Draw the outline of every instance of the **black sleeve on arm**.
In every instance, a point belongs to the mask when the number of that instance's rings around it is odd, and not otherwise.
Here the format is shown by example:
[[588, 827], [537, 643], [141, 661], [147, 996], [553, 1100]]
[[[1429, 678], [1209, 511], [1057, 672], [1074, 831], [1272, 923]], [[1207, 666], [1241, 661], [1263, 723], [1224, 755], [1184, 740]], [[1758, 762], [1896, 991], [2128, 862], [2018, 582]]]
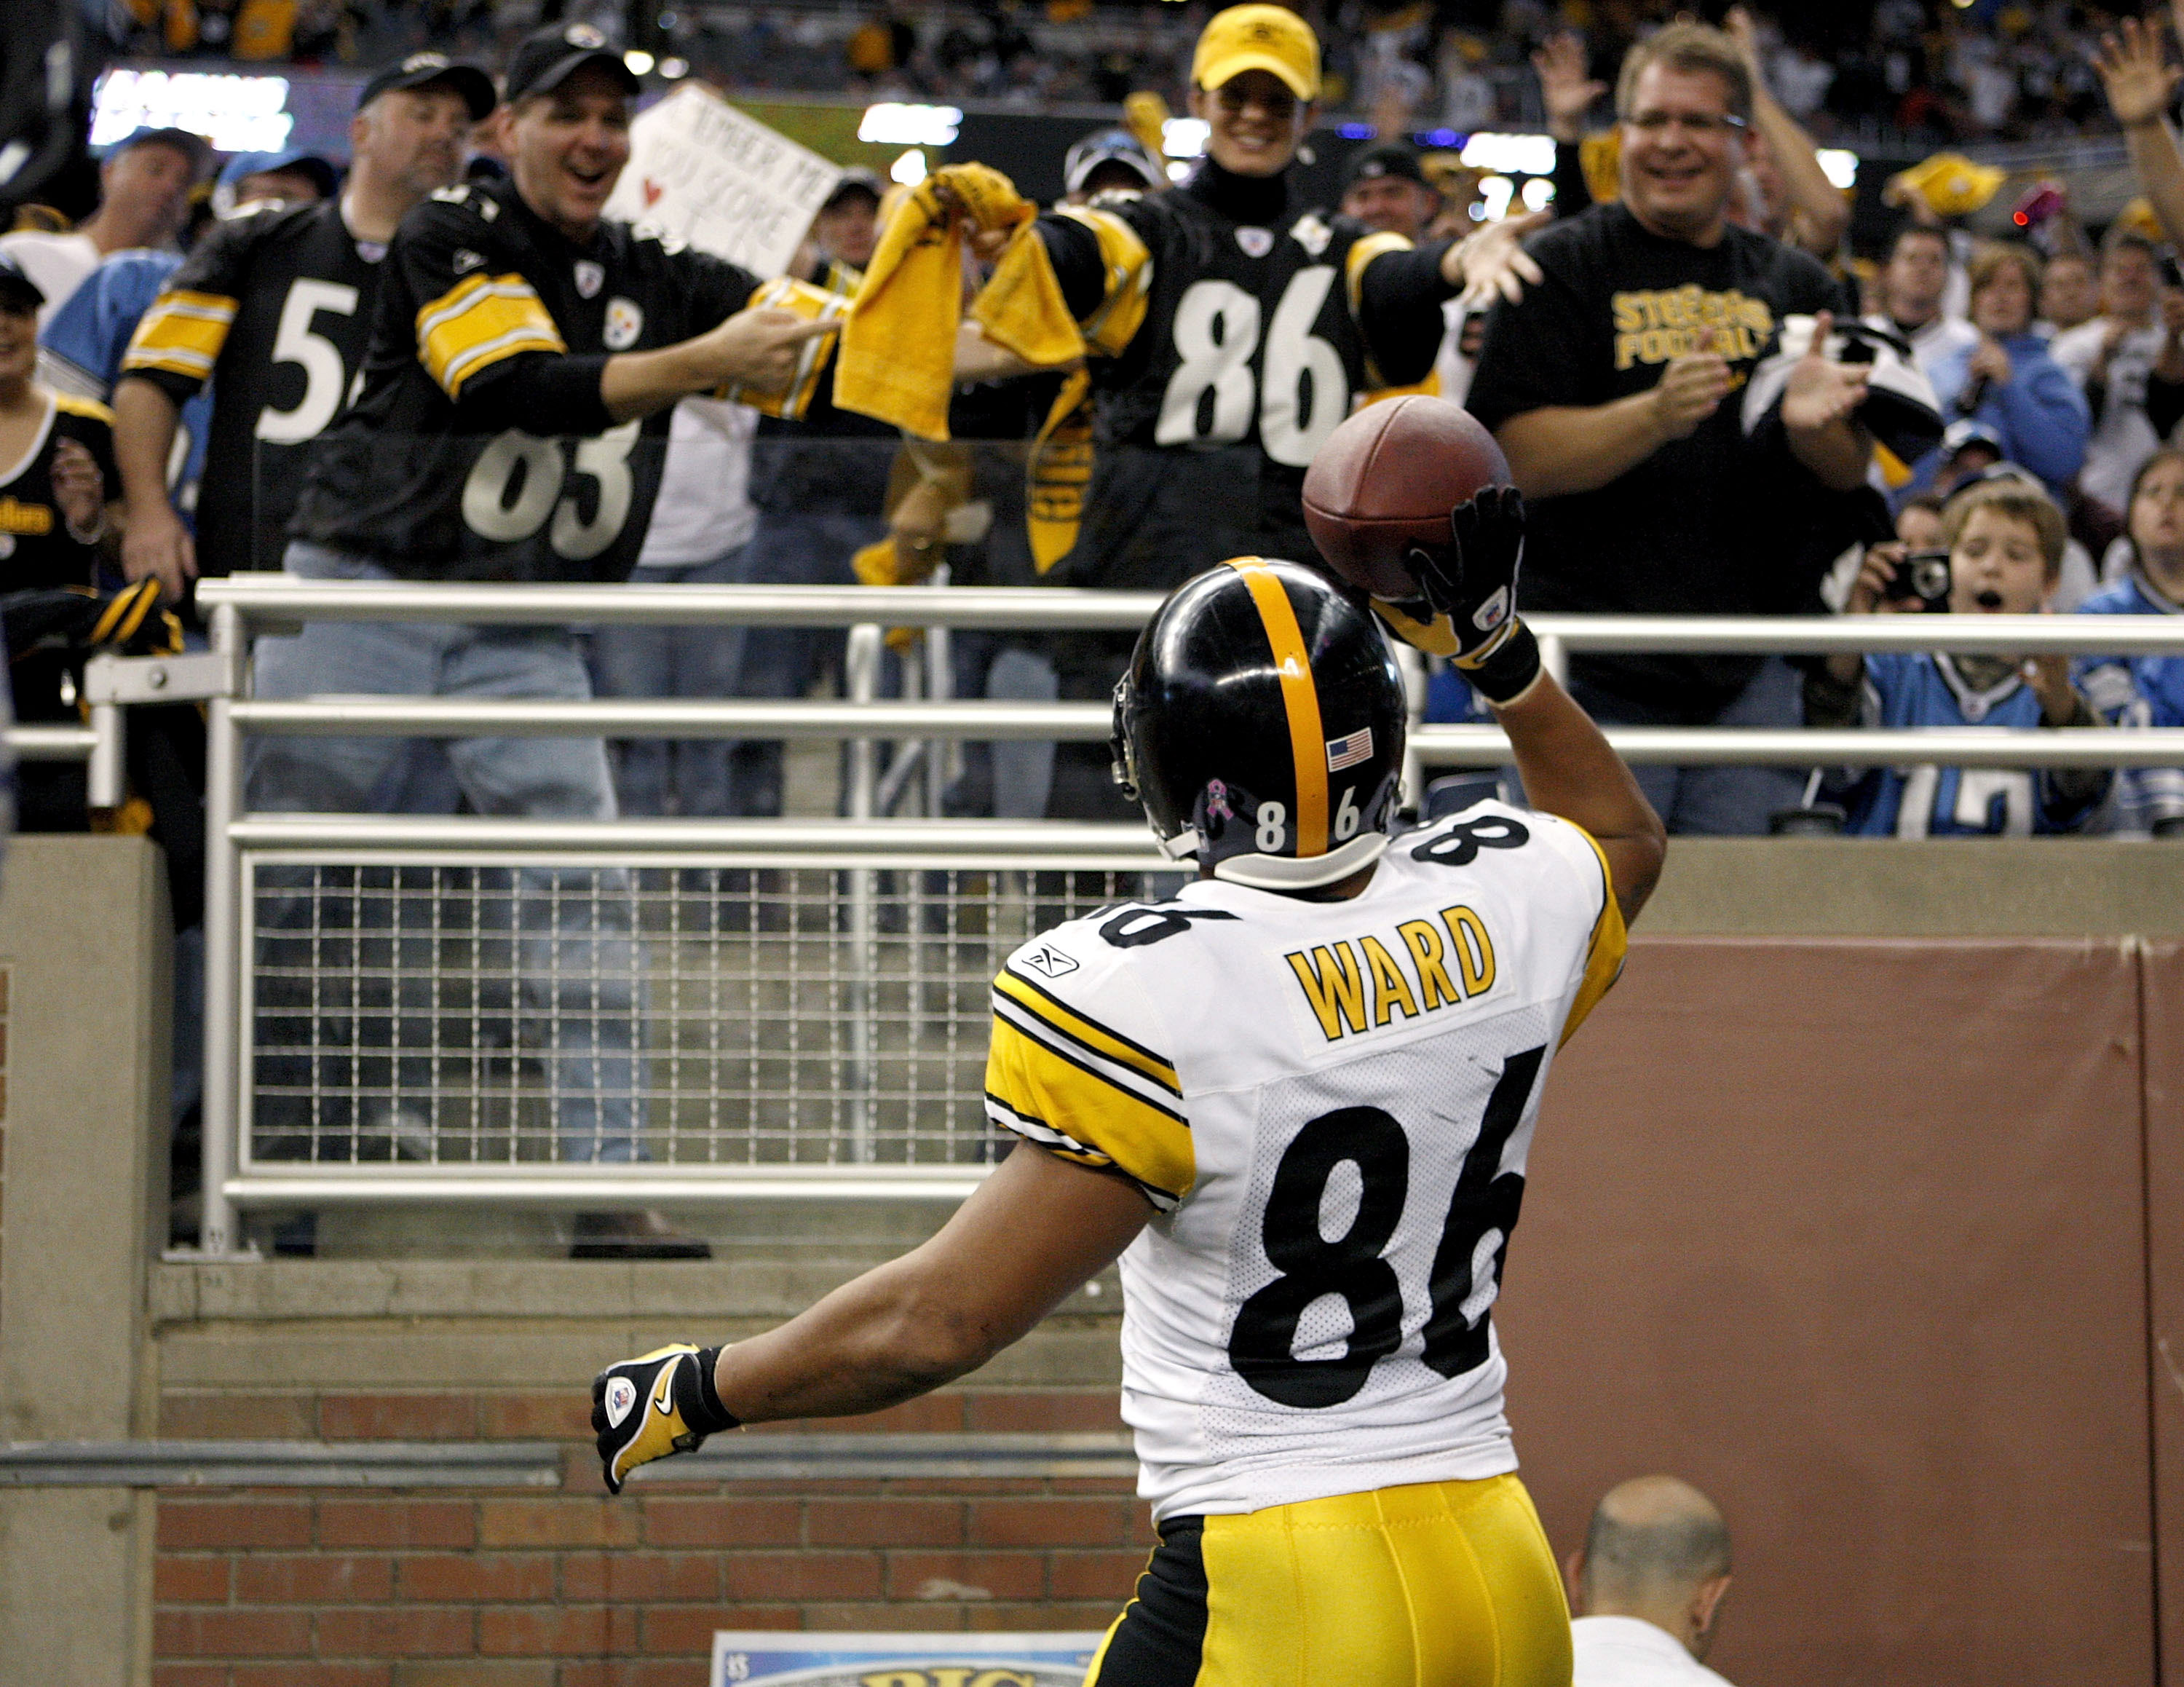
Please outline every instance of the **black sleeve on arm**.
[[2180, 420], [2184, 420], [2184, 381], [2171, 382], [2149, 371], [2144, 403], [2145, 414], [2158, 436], [2165, 440]]
[[1552, 181], [1554, 190], [1553, 209], [1557, 220], [1576, 215], [1594, 203], [1582, 166], [1581, 142], [1556, 142], [1555, 161]]
[[1440, 264], [1451, 242], [1440, 241], [1421, 248], [1385, 253], [1370, 260], [1360, 278], [1358, 320], [1368, 352], [1383, 378], [1391, 385], [1407, 385], [1423, 380], [1433, 366], [1447, 326], [1441, 306], [1458, 292], [1443, 279]]
[[513, 358], [500, 365], [483, 370], [467, 383], [458, 408], [465, 425], [492, 431], [516, 426], [532, 433], [579, 437], [603, 433], [616, 424], [604, 402], [601, 383], [607, 355], [538, 354]]
[[746, 308], [760, 282], [758, 278], [737, 265], [708, 253], [686, 248], [673, 253], [677, 281], [688, 303], [687, 337], [694, 337]]
[[1079, 324], [1088, 320], [1099, 308], [1106, 297], [1106, 270], [1097, 237], [1082, 224], [1068, 218], [1042, 214], [1034, 225], [1034, 230], [1045, 247], [1067, 309]]

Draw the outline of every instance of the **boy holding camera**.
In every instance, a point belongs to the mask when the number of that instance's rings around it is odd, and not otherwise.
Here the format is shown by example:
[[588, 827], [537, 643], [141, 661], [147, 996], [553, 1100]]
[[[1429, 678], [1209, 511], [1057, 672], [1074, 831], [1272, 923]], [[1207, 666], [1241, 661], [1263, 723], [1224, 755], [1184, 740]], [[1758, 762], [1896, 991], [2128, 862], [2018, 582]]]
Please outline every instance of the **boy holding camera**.
[[[1958, 492], [1942, 512], [1944, 550], [1912, 552], [1901, 543], [1872, 547], [1849, 593], [1846, 613], [2036, 614], [2060, 571], [2066, 537], [2064, 519], [2055, 504], [2030, 479], [2006, 471]], [[1834, 655], [1807, 681], [1807, 718], [1815, 727], [1857, 724], [1891, 727], [2092, 727], [2100, 722], [2071, 682], [2070, 658], [2060, 654], [2016, 658], [1908, 652]], [[1925, 766], [1870, 769], [1840, 793], [1849, 834], [1880, 837], [2024, 835], [2075, 831], [2099, 804], [2111, 777], [2103, 769], [2023, 770]]]

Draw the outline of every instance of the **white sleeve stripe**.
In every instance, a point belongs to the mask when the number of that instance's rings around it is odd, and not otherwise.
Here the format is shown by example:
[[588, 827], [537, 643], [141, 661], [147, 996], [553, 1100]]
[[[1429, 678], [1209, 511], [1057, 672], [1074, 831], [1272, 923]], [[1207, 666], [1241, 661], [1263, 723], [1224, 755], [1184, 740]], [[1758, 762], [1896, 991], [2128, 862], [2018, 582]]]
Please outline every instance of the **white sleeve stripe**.
[[1055, 1056], [1123, 1092], [1155, 1111], [1188, 1127], [1188, 1120], [1173, 1105], [1181, 1099], [1177, 1094], [1128, 1066], [1112, 1060], [1074, 1038], [1070, 1038], [1011, 999], [996, 991], [993, 999], [995, 1015]]
[[988, 1116], [992, 1122], [1034, 1144], [1084, 1157], [1103, 1170], [1112, 1170], [1127, 1178], [1158, 1211], [1165, 1212], [1175, 1210], [1179, 1198], [1147, 1184], [1130, 1174], [1101, 1150], [1078, 1143], [1061, 1132], [1017, 1111], [989, 1092], [986, 1097]]

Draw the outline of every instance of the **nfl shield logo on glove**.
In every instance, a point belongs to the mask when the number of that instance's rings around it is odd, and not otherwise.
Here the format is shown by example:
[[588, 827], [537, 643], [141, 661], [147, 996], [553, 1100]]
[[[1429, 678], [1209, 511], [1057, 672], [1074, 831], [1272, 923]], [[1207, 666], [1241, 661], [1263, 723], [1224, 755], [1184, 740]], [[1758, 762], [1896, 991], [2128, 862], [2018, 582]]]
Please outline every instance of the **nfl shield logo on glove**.
[[627, 1376], [617, 1374], [610, 1378], [606, 1387], [603, 1403], [610, 1427], [619, 1427], [625, 1420], [636, 1403], [637, 1391], [634, 1384]]

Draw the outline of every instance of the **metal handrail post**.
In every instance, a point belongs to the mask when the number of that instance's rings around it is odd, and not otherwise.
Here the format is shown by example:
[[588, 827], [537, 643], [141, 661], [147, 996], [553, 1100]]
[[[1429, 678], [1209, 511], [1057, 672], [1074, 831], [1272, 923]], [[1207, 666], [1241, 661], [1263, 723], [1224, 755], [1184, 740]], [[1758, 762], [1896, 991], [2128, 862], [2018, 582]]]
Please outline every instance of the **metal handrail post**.
[[88, 724], [95, 739], [86, 766], [86, 806], [92, 810], [115, 810], [125, 801], [125, 721], [120, 705], [109, 702], [93, 702], [88, 709]]
[[1568, 685], [1568, 650], [1563, 638], [1553, 633], [1540, 634], [1537, 639], [1542, 668], [1559, 684]]
[[[242, 760], [230, 693], [222, 691], [209, 699], [207, 715], [207, 781], [205, 798], [204, 998], [202, 1094], [202, 1207], [198, 1251], [208, 1257], [230, 1257], [248, 1252], [237, 1247], [233, 1209], [226, 1188], [237, 1165], [242, 1082], [240, 891], [238, 856], [233, 830], [242, 804]], [[214, 652], [229, 657], [238, 683], [247, 682], [248, 634], [237, 610], [225, 604], [213, 610], [209, 627]]]
[[[877, 1078], [873, 1016], [876, 965], [874, 926], [875, 876], [872, 869], [858, 868], [850, 871], [850, 1145], [852, 1160], [863, 1164], [873, 1157], [873, 1093]], [[870, 705], [876, 699], [883, 647], [883, 630], [874, 622], [850, 628], [844, 661], [845, 689], [852, 704]], [[847, 805], [851, 820], [866, 821], [874, 816], [877, 777], [877, 743], [868, 736], [850, 741]]]
[[[953, 701], [952, 631], [943, 624], [927, 628], [923, 641], [927, 671], [926, 696], [935, 702]], [[926, 817], [937, 819], [942, 817], [944, 797], [949, 781], [956, 770], [952, 764], [959, 752], [957, 744], [947, 739], [929, 739], [925, 745]], [[944, 563], [936, 568], [929, 583], [935, 590], [950, 590], [950, 570]]]

